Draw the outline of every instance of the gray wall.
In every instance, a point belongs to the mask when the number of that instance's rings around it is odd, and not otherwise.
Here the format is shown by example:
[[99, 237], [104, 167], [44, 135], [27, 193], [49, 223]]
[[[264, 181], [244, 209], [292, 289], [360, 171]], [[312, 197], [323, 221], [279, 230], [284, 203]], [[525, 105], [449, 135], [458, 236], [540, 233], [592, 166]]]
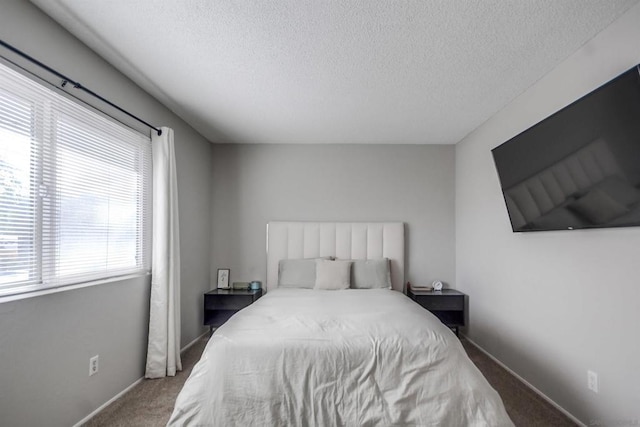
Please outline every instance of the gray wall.
[[406, 280], [429, 283], [437, 278], [454, 286], [454, 146], [398, 145], [236, 145], [214, 144], [212, 160], [212, 286], [215, 286], [216, 268], [231, 268], [231, 281], [266, 280], [265, 224], [271, 220], [368, 221], [404, 221], [406, 225]]
[[[469, 295], [470, 315], [469, 337], [535, 387], [585, 424], [612, 425], [636, 425], [640, 420], [640, 228], [522, 233], [512, 233], [490, 150], [510, 138], [640, 62], [640, 6], [636, 6], [456, 146], [456, 277], [458, 287]], [[599, 373], [600, 391], [596, 394], [587, 389], [587, 369]]]
[[[0, 304], [0, 424], [8, 426], [69, 426], [82, 419], [142, 376], [146, 356], [150, 277], [141, 278], [122, 281]], [[182, 262], [182, 345], [189, 343], [202, 333], [202, 294], [209, 286], [209, 270], [211, 201], [210, 172], [211, 145], [191, 128], [91, 51], [27, 1], [19, 0], [2, 0], [0, 19], [0, 38], [75, 79], [114, 102], [157, 125], [172, 127], [175, 131], [179, 197]], [[88, 377], [89, 357], [100, 354], [100, 371], [96, 376]]]

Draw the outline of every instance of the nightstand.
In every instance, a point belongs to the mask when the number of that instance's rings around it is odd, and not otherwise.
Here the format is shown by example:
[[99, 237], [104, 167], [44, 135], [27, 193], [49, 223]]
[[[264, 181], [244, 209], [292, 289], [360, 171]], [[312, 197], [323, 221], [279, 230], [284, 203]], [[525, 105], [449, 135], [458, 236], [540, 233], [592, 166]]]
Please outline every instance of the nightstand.
[[444, 289], [440, 291], [432, 291], [413, 288], [410, 286], [407, 287], [407, 295], [413, 300], [436, 316], [446, 325], [455, 331], [457, 337], [459, 332], [458, 328], [465, 325], [465, 294], [453, 289]]
[[211, 331], [216, 327], [218, 327], [225, 323], [231, 316], [240, 310], [250, 305], [263, 295], [261, 290], [214, 289], [204, 294], [204, 325], [209, 325]]

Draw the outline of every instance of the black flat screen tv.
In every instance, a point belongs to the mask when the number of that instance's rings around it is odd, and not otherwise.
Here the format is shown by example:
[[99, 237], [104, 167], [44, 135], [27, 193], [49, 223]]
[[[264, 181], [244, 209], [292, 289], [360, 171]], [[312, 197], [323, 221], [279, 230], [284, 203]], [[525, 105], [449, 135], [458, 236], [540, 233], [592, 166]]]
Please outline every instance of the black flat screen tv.
[[640, 64], [624, 73], [492, 150], [494, 160], [513, 231], [518, 232], [640, 226]]

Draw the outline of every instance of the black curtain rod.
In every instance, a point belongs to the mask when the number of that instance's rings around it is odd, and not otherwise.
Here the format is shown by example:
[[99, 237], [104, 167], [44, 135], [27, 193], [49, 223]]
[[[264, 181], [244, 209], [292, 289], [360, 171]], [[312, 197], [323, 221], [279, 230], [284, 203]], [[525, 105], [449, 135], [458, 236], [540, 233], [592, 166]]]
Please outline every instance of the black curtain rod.
[[61, 79], [62, 79], [61, 87], [64, 87], [68, 84], [72, 84], [75, 89], [79, 89], [98, 99], [103, 102], [152, 129], [156, 131], [158, 135], [162, 135], [162, 130], [152, 125], [127, 111], [96, 93], [52, 68], [25, 53], [2, 40], [0, 40], [0, 44], [4, 47], [29, 61]]

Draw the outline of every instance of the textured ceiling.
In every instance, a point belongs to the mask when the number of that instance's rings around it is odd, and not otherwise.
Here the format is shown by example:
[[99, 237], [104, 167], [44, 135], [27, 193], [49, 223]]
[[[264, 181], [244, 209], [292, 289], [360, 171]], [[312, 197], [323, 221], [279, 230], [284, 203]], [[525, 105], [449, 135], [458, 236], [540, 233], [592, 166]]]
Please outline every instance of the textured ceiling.
[[213, 142], [322, 143], [380, 143], [455, 144], [543, 76], [639, 0], [374, 0], [329, 1], [307, 0], [274, 1], [193, 0], [32, 0], [36, 5]]

